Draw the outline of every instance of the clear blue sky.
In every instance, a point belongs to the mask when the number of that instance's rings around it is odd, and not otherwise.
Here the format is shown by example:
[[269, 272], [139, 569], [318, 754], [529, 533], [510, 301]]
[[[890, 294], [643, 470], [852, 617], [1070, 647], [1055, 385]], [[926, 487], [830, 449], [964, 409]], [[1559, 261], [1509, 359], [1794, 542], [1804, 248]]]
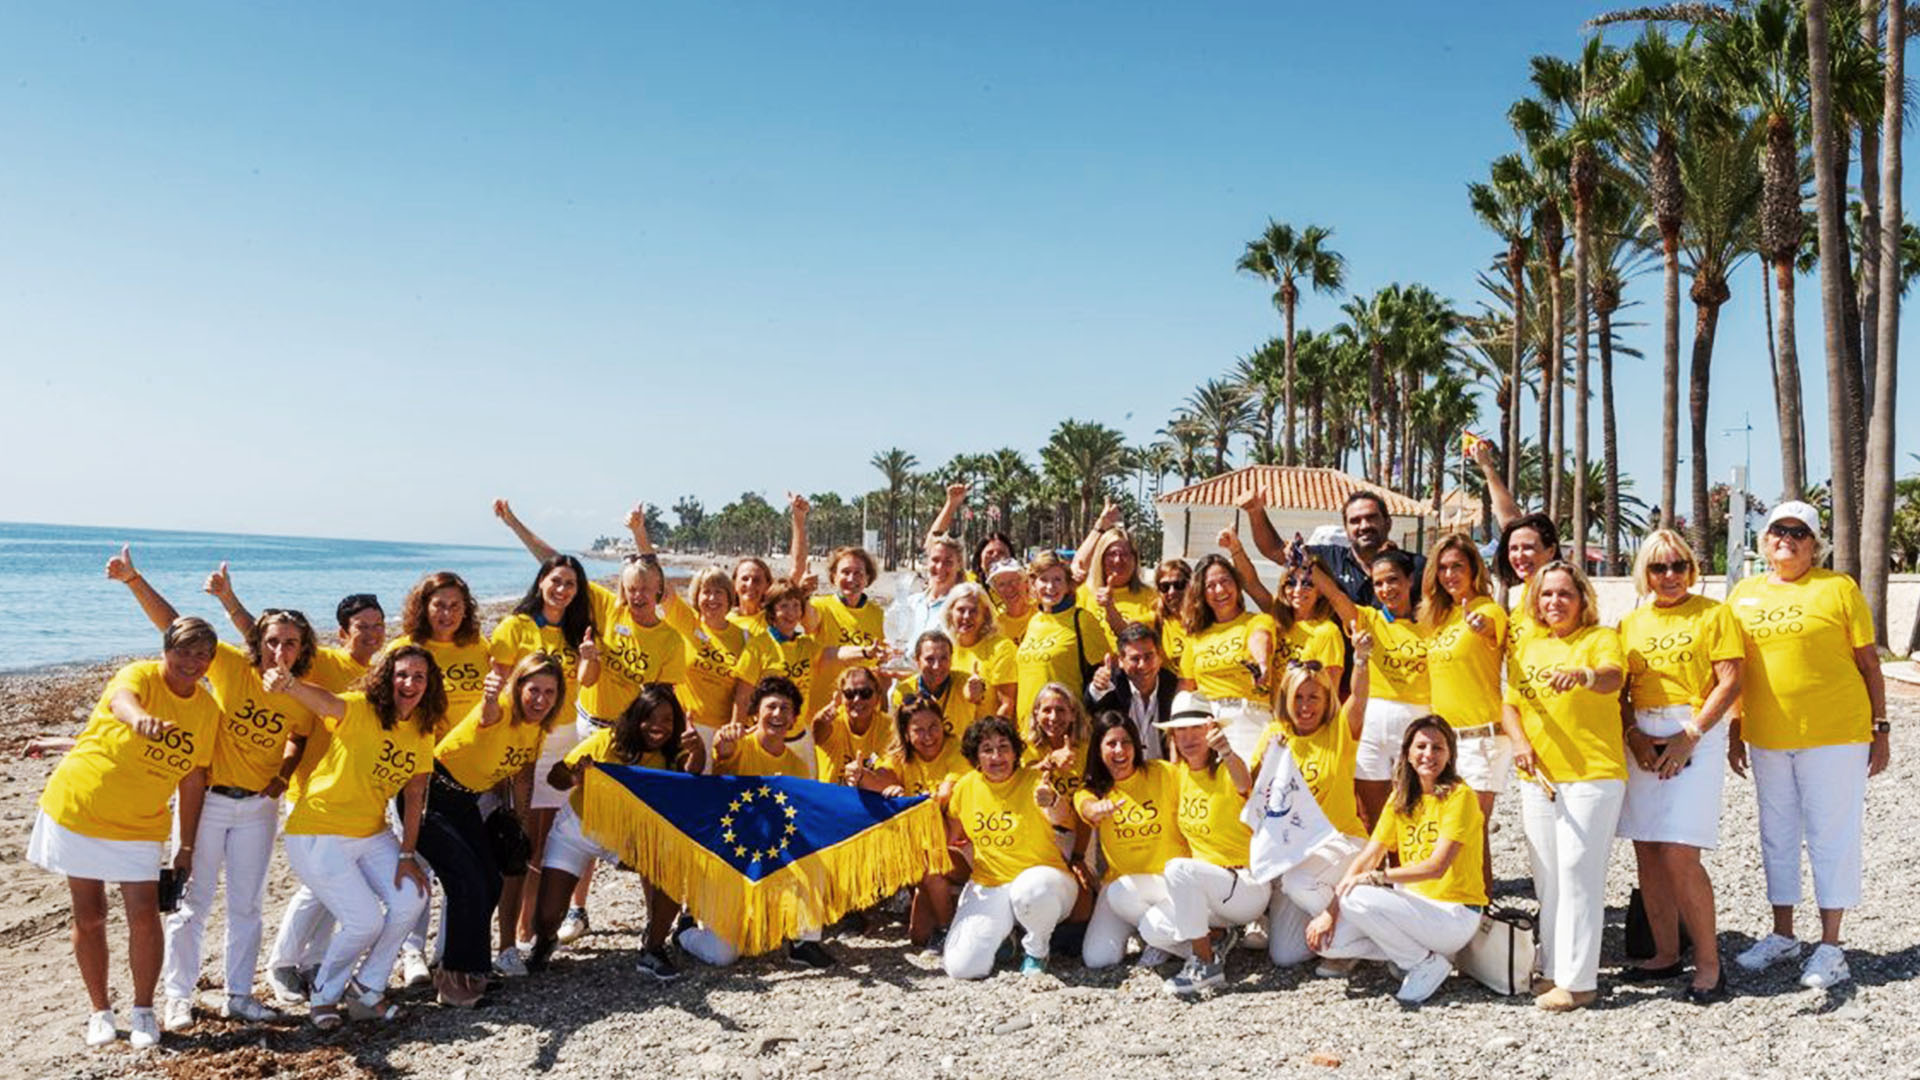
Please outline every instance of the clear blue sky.
[[[1012, 445], [1032, 453], [1061, 417], [1101, 420], [1145, 441], [1192, 388], [1279, 330], [1265, 287], [1232, 271], [1235, 257], [1268, 218], [1333, 226], [1357, 291], [1417, 280], [1472, 308], [1475, 276], [1497, 246], [1468, 213], [1463, 186], [1514, 143], [1504, 118], [1536, 51], [1573, 52], [1589, 8], [1577, 5], [1098, 4], [15, 4], [0, 13], [0, 320], [6, 339], [0, 369], [0, 519], [501, 543], [487, 501], [499, 493], [561, 543], [615, 530], [627, 504], [694, 493], [714, 508], [745, 490], [868, 490], [874, 450], [898, 444], [931, 466], [958, 452]], [[1752, 412], [1757, 489], [1778, 483], [1757, 264], [1746, 264], [1723, 316], [1713, 396], [1713, 474], [1739, 462], [1742, 441], [1717, 434]], [[1622, 362], [1623, 465], [1649, 501], [1658, 489], [1658, 275], [1630, 287], [1646, 362]], [[1818, 303], [1809, 280], [1800, 307], [1813, 474], [1827, 473]], [[1337, 301], [1310, 298], [1301, 325], [1330, 325]], [[1910, 373], [1902, 415], [1920, 420]]]

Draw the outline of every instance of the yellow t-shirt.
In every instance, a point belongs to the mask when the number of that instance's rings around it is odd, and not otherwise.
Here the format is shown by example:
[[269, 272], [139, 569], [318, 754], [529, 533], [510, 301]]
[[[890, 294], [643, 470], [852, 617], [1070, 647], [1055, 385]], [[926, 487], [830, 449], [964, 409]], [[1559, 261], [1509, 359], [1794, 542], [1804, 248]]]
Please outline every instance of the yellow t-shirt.
[[681, 684], [687, 677], [685, 640], [674, 628], [659, 620], [650, 626], [642, 626], [615, 593], [597, 584], [592, 584], [592, 600], [602, 669], [594, 686], [581, 688], [579, 702], [592, 717], [609, 722], [615, 719], [638, 697], [645, 685], [652, 683]]
[[777, 639], [771, 628], [766, 632], [752, 637], [748, 641], [735, 666], [734, 676], [750, 689], [763, 677], [778, 675], [791, 679], [804, 698], [796, 715], [796, 723], [808, 722], [812, 715], [809, 708], [812, 674], [824, 648], [819, 638], [800, 631], [786, 640]]
[[1704, 703], [1706, 691], [1713, 682], [1712, 663], [1742, 659], [1747, 645], [1730, 607], [1702, 596], [1693, 595], [1668, 608], [1649, 602], [1628, 613], [1621, 621], [1618, 631], [1627, 662], [1627, 692], [1634, 709], [1682, 705], [1697, 707]]
[[[1125, 780], [1117, 782], [1105, 798], [1124, 800], [1114, 813], [1096, 827], [1107, 866], [1104, 881], [1136, 873], [1161, 874], [1167, 859], [1185, 856], [1188, 852], [1178, 824], [1181, 784], [1174, 765], [1162, 760], [1146, 761]], [[1086, 807], [1102, 798], [1083, 788], [1074, 795], [1074, 807], [1085, 821]]]
[[[982, 636], [969, 647], [955, 641], [951, 668], [956, 680], [963, 684], [972, 675], [977, 664], [981, 678], [987, 683], [988, 690], [981, 704], [975, 711], [976, 715], [984, 715], [993, 711], [997, 688], [1008, 686], [1017, 688], [1018, 676], [1015, 641], [997, 629], [992, 633]], [[955, 725], [954, 730], [964, 731], [964, 727]]]
[[[1267, 692], [1256, 688], [1254, 675], [1245, 665], [1251, 662], [1271, 663], [1271, 645], [1279, 633], [1271, 615], [1244, 611], [1231, 620], [1215, 624], [1198, 633], [1187, 631], [1180, 671], [1181, 678], [1195, 682], [1197, 690], [1216, 702], [1225, 699], [1266, 699]], [[1251, 645], [1253, 634], [1266, 633], [1269, 646], [1264, 655], [1254, 656]]]
[[1852, 650], [1876, 642], [1870, 614], [1859, 587], [1847, 576], [1816, 567], [1791, 584], [1774, 584], [1762, 576], [1742, 579], [1730, 594], [1727, 604], [1746, 632], [1746, 662], [1743, 671], [1741, 736], [1750, 744], [1766, 749], [1782, 750], [1871, 741], [1871, 705]]
[[666, 611], [666, 622], [681, 636], [685, 649], [686, 679], [677, 688], [677, 693], [691, 723], [710, 728], [723, 726], [731, 720], [735, 679], [734, 672], [749, 639], [748, 633], [730, 620], [726, 628], [719, 631], [710, 630], [690, 608], [683, 605], [672, 605]]
[[[826, 648], [850, 646], [859, 648], [885, 642], [883, 608], [865, 595], [857, 606], [849, 606], [843, 597], [837, 595], [813, 596], [809, 603], [819, 618], [819, 627], [816, 633]], [[874, 666], [876, 662], [870, 658], [851, 661], [856, 666]]]
[[1246, 799], [1236, 788], [1229, 770], [1224, 766], [1195, 770], [1182, 763], [1177, 765], [1179, 806], [1177, 820], [1179, 832], [1186, 842], [1193, 858], [1218, 866], [1235, 868], [1248, 866], [1251, 830], [1241, 819]]
[[[576, 648], [567, 644], [561, 627], [557, 625], [540, 626], [531, 615], [515, 614], [505, 619], [494, 629], [489, 642], [490, 661], [511, 667], [533, 652], [544, 651], [560, 657], [566, 676], [563, 699], [557, 706], [557, 722], [571, 722], [576, 714], [576, 704], [579, 692], [579, 654]], [[606, 647], [601, 644], [603, 658]]]
[[1516, 706], [1526, 735], [1548, 777], [1553, 782], [1627, 778], [1618, 693], [1603, 694], [1578, 686], [1564, 692], [1553, 690], [1545, 674], [1559, 668], [1609, 666], [1625, 671], [1625, 660], [1617, 633], [1609, 627], [1584, 627], [1563, 638], [1538, 630], [1509, 652], [1506, 703]]
[[887, 766], [896, 776], [909, 795], [934, 795], [944, 781], [957, 779], [974, 770], [963, 754], [960, 739], [950, 738], [944, 742], [941, 752], [931, 761], [923, 761], [909, 747], [887, 758]]
[[1408, 884], [1408, 890], [1433, 901], [1477, 905], [1488, 903], [1484, 882], [1483, 815], [1475, 792], [1464, 783], [1455, 783], [1445, 795], [1422, 795], [1411, 817], [1401, 814], [1398, 798], [1390, 798], [1370, 838], [1398, 854], [1399, 866], [1409, 866], [1430, 858], [1441, 839], [1457, 843], [1458, 851], [1442, 877]]
[[[1057, 612], [1037, 612], [1031, 619], [1015, 653], [1017, 692], [1016, 717], [1030, 716], [1033, 701], [1042, 687], [1049, 682], [1060, 682], [1077, 696], [1084, 690], [1082, 662], [1089, 668], [1102, 663], [1109, 648], [1103, 620], [1090, 611], [1076, 606]], [[1075, 646], [1077, 625], [1080, 644], [1077, 656]]]
[[1160, 642], [1163, 655], [1163, 665], [1169, 670], [1177, 673], [1183, 660], [1187, 646], [1187, 635], [1183, 625], [1178, 618], [1168, 617], [1159, 624]]
[[347, 650], [331, 647], [321, 647], [316, 650], [305, 680], [331, 693], [340, 694], [354, 688], [368, 669], [368, 665], [360, 664]]
[[1330, 619], [1296, 619], [1288, 629], [1278, 633], [1273, 662], [1275, 669], [1290, 662], [1318, 661], [1323, 669], [1339, 669], [1345, 665], [1345, 639], [1337, 623]]
[[1285, 741], [1307, 786], [1330, 823], [1343, 834], [1357, 838], [1366, 836], [1366, 830], [1359, 816], [1354, 785], [1357, 745], [1340, 710], [1336, 708], [1333, 714], [1309, 735], [1292, 734], [1280, 721], [1271, 722], [1261, 734], [1252, 769], [1256, 776], [1271, 738], [1277, 734]]
[[1373, 637], [1373, 646], [1369, 662], [1370, 696], [1416, 705], [1426, 704], [1430, 697], [1427, 652], [1427, 631], [1413, 617], [1388, 620], [1384, 612], [1372, 607], [1357, 606], [1358, 622]]
[[[447, 713], [436, 725], [436, 737], [442, 736], [481, 702], [484, 695], [484, 679], [490, 672], [493, 659], [488, 640], [483, 636], [463, 645], [453, 641], [418, 640], [409, 635], [403, 635], [385, 646], [388, 651], [406, 645], [418, 645], [431, 655], [441, 672], [447, 699]], [[564, 674], [570, 690], [576, 677], [577, 668], [570, 663]], [[571, 723], [571, 713], [564, 713], [562, 717]], [[518, 663], [519, 655], [504, 663]]]
[[1023, 638], [1037, 608], [1030, 600], [1027, 612], [1017, 616], [1007, 614], [1000, 606], [1000, 602], [997, 598], [993, 601], [995, 605], [995, 630], [1017, 645]]
[[[568, 751], [562, 759], [567, 766], [574, 766], [585, 759], [606, 764], [618, 764], [663, 770], [670, 769], [673, 765], [664, 751], [644, 751], [637, 761], [629, 762], [616, 753], [613, 741], [613, 728], [599, 728]], [[572, 788], [568, 794], [570, 804], [576, 815], [583, 812], [584, 783]]]
[[870, 757], [875, 764], [885, 757], [894, 740], [894, 733], [890, 717], [884, 711], [876, 710], [865, 733], [854, 734], [846, 708], [842, 706], [836, 710], [831, 729], [826, 740], [815, 740], [817, 778], [824, 782], [837, 783], [842, 782], [845, 766], [856, 761], [866, 762]]
[[[946, 734], [951, 738], [960, 738], [974, 720], [989, 713], [994, 700], [991, 684], [977, 706], [965, 698], [965, 677], [956, 670], [949, 677], [942, 693], [931, 694], [941, 710]], [[927, 693], [918, 676], [896, 680], [889, 691], [887, 711], [896, 713], [909, 695]]]
[[[1080, 745], [1073, 748], [1071, 768], [1054, 773], [1051, 784], [1062, 798], [1071, 798], [1083, 783], [1089, 746]], [[1021, 763], [1023, 767], [1032, 767], [1039, 773], [1038, 763], [1051, 752], [1029, 735]]]
[[812, 776], [792, 744], [786, 744], [778, 755], [767, 752], [754, 731], [750, 730], [736, 742], [733, 757], [716, 761], [715, 774], [720, 775], [749, 776], [783, 776], [806, 779]]
[[727, 614], [727, 621], [744, 630], [750, 635], [766, 634], [768, 626], [767, 618], [765, 610], [749, 615], [741, 612], [737, 608]]
[[[161, 660], [136, 661], [120, 669], [109, 683], [74, 746], [57, 765], [38, 804], [53, 822], [82, 835], [105, 840], [165, 842], [171, 833], [170, 801], [181, 781], [191, 770], [209, 765], [224, 714], [202, 682], [185, 698], [176, 695], [166, 684]], [[131, 691], [144, 711], [174, 727], [158, 740], [145, 738], [111, 712], [111, 700], [122, 690]]]
[[[1499, 722], [1502, 696], [1500, 680], [1505, 651], [1507, 620], [1506, 612], [1488, 596], [1473, 597], [1465, 606], [1454, 604], [1443, 623], [1432, 629], [1428, 644], [1428, 670], [1432, 710], [1457, 729]], [[1490, 622], [1487, 634], [1470, 629], [1464, 616], [1470, 609]]]
[[[1124, 621], [1151, 626], [1155, 625], [1157, 592], [1153, 587], [1143, 583], [1132, 587], [1111, 587], [1111, 596]], [[1097, 602], [1093, 591], [1088, 584], [1083, 583], [1076, 588], [1076, 604], [1093, 614], [1100, 625], [1107, 639], [1106, 649], [1113, 650], [1116, 635], [1109, 625], [1105, 611]]]
[[458, 784], [473, 791], [486, 791], [537, 762], [546, 733], [538, 723], [513, 723], [510, 706], [503, 702], [502, 716], [492, 725], [482, 725], [482, 706], [476, 705], [444, 735], [437, 742], [434, 753], [439, 763]]
[[1066, 862], [1053, 838], [1053, 825], [1034, 801], [1034, 790], [1042, 781], [1036, 769], [1019, 768], [1006, 780], [992, 784], [978, 770], [965, 773], [956, 781], [948, 806], [948, 813], [971, 841], [974, 854], [972, 881], [988, 888], [1006, 884], [1033, 866], [1049, 866], [1066, 872]]
[[407, 721], [398, 722], [390, 731], [381, 727], [379, 718], [362, 693], [341, 695], [346, 707], [343, 717], [323, 717], [321, 722], [332, 734], [324, 753], [308, 779], [302, 799], [295, 804], [284, 829], [288, 835], [333, 835], [358, 838], [370, 837], [386, 827], [385, 811], [389, 801], [414, 778], [432, 773], [434, 758], [433, 736]]
[[243, 650], [221, 642], [205, 677], [224, 715], [214, 739], [207, 783], [259, 792], [278, 775], [286, 742], [290, 736], [304, 736], [314, 727], [314, 713], [289, 695], [267, 693], [258, 670], [252, 666]]

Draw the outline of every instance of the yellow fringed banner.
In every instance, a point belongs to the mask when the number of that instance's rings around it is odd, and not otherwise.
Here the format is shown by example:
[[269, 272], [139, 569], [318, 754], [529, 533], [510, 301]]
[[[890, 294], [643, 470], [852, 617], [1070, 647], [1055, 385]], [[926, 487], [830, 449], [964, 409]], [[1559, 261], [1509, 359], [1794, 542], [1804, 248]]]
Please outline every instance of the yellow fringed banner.
[[[682, 830], [624, 784], [599, 767], [588, 771], [585, 783], [582, 827], [587, 836], [612, 852], [745, 956], [765, 952], [809, 929], [822, 929], [852, 911], [868, 907], [899, 889], [919, 884], [928, 875], [949, 870], [944, 818], [937, 803], [930, 798], [803, 856], [756, 880]], [[784, 787], [817, 782], [800, 780], [768, 780]], [[714, 808], [716, 816], [727, 808], [723, 801]]]

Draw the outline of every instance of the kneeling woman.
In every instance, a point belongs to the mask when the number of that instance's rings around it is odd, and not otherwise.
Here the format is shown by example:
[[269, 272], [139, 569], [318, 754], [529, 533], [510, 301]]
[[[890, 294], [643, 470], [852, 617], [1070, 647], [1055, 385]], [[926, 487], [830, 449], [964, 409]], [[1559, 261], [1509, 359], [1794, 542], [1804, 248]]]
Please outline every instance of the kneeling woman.
[[[948, 805], [954, 785], [970, 768], [960, 749], [961, 740], [946, 734], [946, 720], [936, 701], [914, 694], [899, 707], [894, 718], [895, 745], [879, 768], [859, 770], [858, 785], [889, 797], [924, 795], [934, 798], [944, 808]], [[966, 882], [970, 855], [963, 847], [949, 847], [951, 870], [926, 875], [913, 891], [908, 920], [909, 942], [936, 951], [942, 948], [953, 916], [955, 891]]]
[[[1432, 996], [1452, 970], [1451, 956], [1471, 942], [1487, 899], [1483, 881], [1482, 813], [1475, 792], [1460, 780], [1455, 768], [1456, 739], [1449, 724], [1431, 714], [1411, 722], [1404, 736], [1393, 790], [1368, 843], [1340, 883], [1336, 900], [1308, 926], [1308, 942], [1326, 957], [1387, 960], [1406, 972], [1396, 998], [1411, 1005]], [[1388, 854], [1397, 854], [1398, 866], [1384, 866]]]
[[[342, 999], [356, 1018], [393, 1019], [399, 1008], [386, 1001], [384, 991], [405, 938], [427, 899], [428, 881], [415, 853], [428, 783], [434, 768], [433, 732], [445, 709], [445, 693], [437, 666], [427, 649], [408, 644], [386, 652], [363, 680], [364, 691], [336, 695], [296, 679], [284, 669], [271, 669], [264, 675], [268, 692], [288, 693], [317, 714], [332, 736], [285, 828], [287, 858], [296, 874], [335, 918], [339, 925], [325, 954], [309, 1001], [312, 1023], [323, 1030], [340, 1027]], [[397, 838], [386, 824], [386, 807], [398, 793], [402, 833]]]
[[[1102, 887], [1084, 938], [1082, 958], [1087, 969], [1099, 969], [1117, 964], [1124, 957], [1128, 941], [1154, 909], [1169, 919], [1169, 898], [1163, 872], [1169, 859], [1188, 854], [1177, 824], [1180, 784], [1174, 765], [1162, 760], [1147, 761], [1131, 719], [1113, 711], [1098, 715], [1092, 728], [1097, 753], [1089, 755], [1084, 783], [1073, 799], [1076, 812], [1097, 833], [1106, 865]], [[1149, 965], [1167, 955], [1143, 957]]]
[[[558, 930], [567, 911], [574, 885], [597, 860], [616, 861], [618, 856], [584, 835], [582, 824], [584, 778], [593, 762], [700, 774], [706, 766], [704, 746], [669, 685], [648, 685], [609, 727], [602, 728], [574, 747], [552, 770], [547, 782], [570, 795], [556, 816], [543, 857], [534, 942], [528, 965], [536, 970], [545, 966], [558, 944]], [[680, 975], [665, 947], [680, 905], [650, 883], [645, 888], [647, 931], [637, 970], [659, 981], [671, 981]]]
[[952, 978], [982, 979], [991, 972], [996, 951], [1017, 923], [1024, 931], [1022, 974], [1037, 975], [1045, 972], [1053, 930], [1074, 907], [1080, 889], [1052, 835], [1055, 827], [1067, 828], [1072, 811], [1036, 769], [1019, 766], [1026, 747], [1010, 720], [992, 715], [974, 721], [963, 737], [963, 753], [975, 770], [956, 781], [948, 804], [950, 844], [971, 843], [974, 853], [973, 879], [963, 888], [944, 952], [944, 968]]
[[[505, 788], [504, 812], [526, 815], [531, 794], [532, 769], [546, 735], [557, 718], [566, 680], [560, 657], [539, 650], [520, 659], [506, 679], [496, 672], [484, 676], [482, 699], [437, 742], [434, 773], [420, 835], [420, 851], [446, 892], [445, 949], [436, 985], [441, 1004], [469, 1006], [479, 1004], [492, 965], [491, 922], [502, 891], [502, 873], [493, 856], [489, 832], [478, 804], [481, 795], [496, 788]], [[509, 707], [502, 708], [502, 690]]]

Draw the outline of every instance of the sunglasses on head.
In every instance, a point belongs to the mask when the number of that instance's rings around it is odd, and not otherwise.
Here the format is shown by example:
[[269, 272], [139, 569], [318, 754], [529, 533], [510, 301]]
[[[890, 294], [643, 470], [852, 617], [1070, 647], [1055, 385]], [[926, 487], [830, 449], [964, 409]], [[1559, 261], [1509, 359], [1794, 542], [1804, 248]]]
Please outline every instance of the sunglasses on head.
[[1767, 530], [1769, 536], [1783, 537], [1798, 541], [1803, 541], [1812, 537], [1813, 531], [1808, 527], [1802, 524], [1781, 522], [1769, 526]]
[[1322, 670], [1324, 664], [1317, 660], [1288, 660], [1288, 669], [1296, 669], [1305, 671], [1309, 673], [1316, 673]]
[[1687, 572], [1691, 567], [1691, 563], [1687, 560], [1682, 559], [1669, 562], [1648, 562], [1647, 567], [1649, 574], [1657, 576], [1672, 573], [1677, 574]]
[[1158, 587], [1160, 592], [1174, 592], [1183, 590], [1187, 587], [1188, 583], [1187, 579], [1173, 579], [1159, 582]]

